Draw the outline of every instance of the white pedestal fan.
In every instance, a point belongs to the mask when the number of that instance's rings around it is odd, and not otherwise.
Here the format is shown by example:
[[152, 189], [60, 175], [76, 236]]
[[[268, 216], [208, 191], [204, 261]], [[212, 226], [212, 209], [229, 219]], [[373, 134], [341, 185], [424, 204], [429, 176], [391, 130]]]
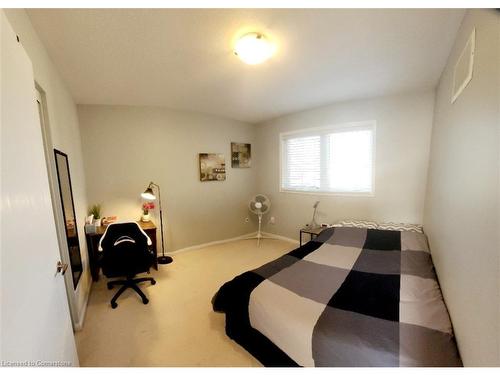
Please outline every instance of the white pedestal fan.
[[260, 240], [265, 238], [270, 239], [274, 239], [268, 236], [264, 236], [261, 231], [262, 219], [263, 215], [269, 212], [271, 206], [271, 202], [264, 194], [258, 194], [252, 198], [249, 203], [249, 210], [258, 216], [258, 230], [256, 235], [246, 238], [249, 239], [257, 239], [257, 245], [260, 246]]

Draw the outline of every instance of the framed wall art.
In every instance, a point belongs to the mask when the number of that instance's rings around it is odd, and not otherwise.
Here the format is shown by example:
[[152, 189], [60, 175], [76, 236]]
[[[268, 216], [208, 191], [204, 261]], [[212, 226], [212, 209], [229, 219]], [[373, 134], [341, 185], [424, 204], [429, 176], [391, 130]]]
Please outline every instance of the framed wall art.
[[251, 168], [251, 144], [231, 142], [231, 164], [232, 168]]
[[200, 181], [225, 181], [226, 177], [225, 162], [225, 158], [224, 154], [206, 153], [199, 153]]

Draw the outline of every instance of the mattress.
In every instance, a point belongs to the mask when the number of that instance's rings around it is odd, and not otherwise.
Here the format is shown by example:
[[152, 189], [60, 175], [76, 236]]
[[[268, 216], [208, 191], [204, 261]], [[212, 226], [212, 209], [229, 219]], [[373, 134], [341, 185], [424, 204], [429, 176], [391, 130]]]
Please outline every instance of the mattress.
[[384, 230], [348, 227], [326, 228], [317, 238], [281, 257], [258, 268], [244, 273], [223, 285], [213, 298], [213, 310], [226, 313], [226, 333], [266, 366], [462, 366], [457, 348], [450, 319], [439, 286], [425, 234], [407, 231]]

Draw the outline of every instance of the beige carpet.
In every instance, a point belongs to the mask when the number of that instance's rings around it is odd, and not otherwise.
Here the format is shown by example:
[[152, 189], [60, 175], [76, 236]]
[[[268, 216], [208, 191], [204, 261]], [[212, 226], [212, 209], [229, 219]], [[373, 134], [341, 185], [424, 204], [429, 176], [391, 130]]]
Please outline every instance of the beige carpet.
[[149, 305], [143, 305], [139, 297], [132, 291], [125, 292], [120, 298], [116, 309], [111, 309], [109, 302], [115, 290], [106, 290], [106, 277], [101, 277], [99, 282], [93, 284], [83, 330], [76, 334], [77, 347], [81, 366], [258, 366], [261, 364], [237, 344], [226, 336], [224, 330], [226, 315], [212, 312], [211, 299], [220, 286], [242, 272], [255, 268], [286, 253], [297, 246], [292, 243], [276, 240], [265, 240], [258, 248], [255, 241], [241, 240], [220, 245], [216, 245], [175, 255], [173, 264], [161, 266], [159, 270], [150, 272], [158, 283], [153, 286], [146, 282], [141, 286], [150, 300]]

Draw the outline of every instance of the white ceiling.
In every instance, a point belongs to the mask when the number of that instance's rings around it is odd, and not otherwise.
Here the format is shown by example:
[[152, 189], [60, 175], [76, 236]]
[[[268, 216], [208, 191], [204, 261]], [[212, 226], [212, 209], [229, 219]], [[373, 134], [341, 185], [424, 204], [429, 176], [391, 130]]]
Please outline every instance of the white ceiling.
[[[435, 87], [446, 61], [464, 12], [456, 9], [382, 10], [241, 9], [153, 9], [86, 9], [30, 9], [27, 13], [78, 104], [153, 105], [212, 114], [249, 122], [258, 122], [289, 113], [337, 101], [391, 94]], [[232, 52], [233, 39], [245, 31], [262, 31], [278, 44], [278, 53], [263, 65], [251, 66], [243, 64]]]

